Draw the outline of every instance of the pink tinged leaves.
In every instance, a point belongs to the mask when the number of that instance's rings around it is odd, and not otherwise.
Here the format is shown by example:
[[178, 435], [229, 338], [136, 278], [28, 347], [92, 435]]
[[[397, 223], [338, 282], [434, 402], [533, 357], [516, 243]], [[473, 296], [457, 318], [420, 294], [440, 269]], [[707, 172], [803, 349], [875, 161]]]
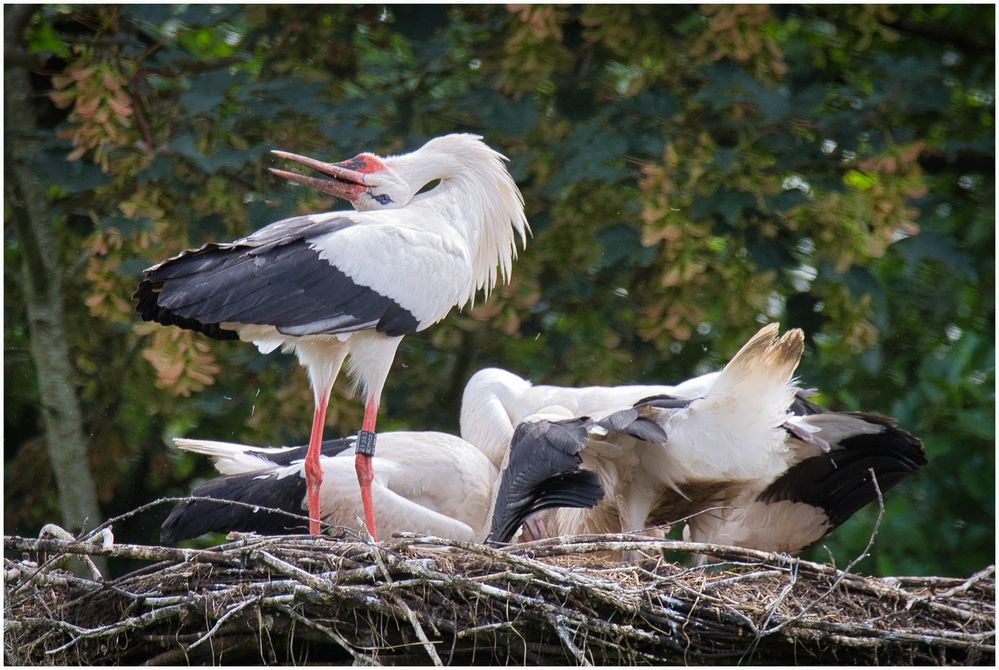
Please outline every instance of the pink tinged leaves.
[[[202, 337], [194, 332], [174, 328], [170, 329], [159, 328], [153, 332], [153, 343], [141, 353], [144, 359], [152, 366], [156, 374], [156, 386], [179, 396], [188, 396], [193, 392], [200, 391], [206, 386], [213, 384], [220, 369], [211, 353], [209, 344], [196, 338]], [[148, 329], [136, 326], [137, 333]]]

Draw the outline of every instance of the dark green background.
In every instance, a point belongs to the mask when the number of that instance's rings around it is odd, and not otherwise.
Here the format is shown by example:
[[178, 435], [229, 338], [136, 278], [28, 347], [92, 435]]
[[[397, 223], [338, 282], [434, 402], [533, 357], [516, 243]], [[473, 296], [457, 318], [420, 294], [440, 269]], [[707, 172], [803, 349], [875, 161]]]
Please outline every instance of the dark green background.
[[[39, 160], [66, 275], [66, 309], [90, 456], [103, 513], [109, 517], [164, 495], [180, 495], [211, 473], [205, 459], [172, 452], [168, 438], [179, 435], [267, 444], [303, 442], [310, 424], [311, 398], [304, 375], [288, 355], [260, 356], [251, 345], [188, 337], [186, 354], [155, 328], [137, 329], [128, 300], [142, 268], [186, 247], [239, 236], [287, 215], [333, 205], [267, 174], [272, 147], [329, 159], [409, 150], [438, 133], [473, 130], [506, 154], [525, 198], [534, 236], [514, 266], [514, 286], [404, 342], [389, 380], [379, 428], [456, 430], [461, 389], [481, 366], [500, 365], [539, 382], [570, 384], [672, 383], [719, 366], [766, 320], [804, 328], [809, 338], [799, 375], [827, 407], [887, 413], [925, 441], [930, 465], [887, 495], [887, 512], [871, 558], [857, 567], [871, 573], [965, 575], [994, 561], [994, 7], [976, 6], [568, 6], [509, 9], [503, 6], [83, 6], [38, 7], [23, 46], [45, 62], [33, 71], [34, 113], [45, 151]], [[43, 523], [58, 520], [28, 339], [19, 245], [7, 225], [5, 242], [5, 533], [34, 534]], [[128, 118], [72, 119], [48, 97], [54, 77], [72, 68], [115, 73], [134, 109]], [[864, 548], [876, 513], [867, 508], [807, 554], [844, 565]], [[115, 527], [118, 541], [152, 542], [168, 509], [161, 507]], [[360, 425], [360, 404], [342, 399], [337, 389], [329, 437]], [[167, 381], [146, 356], [157, 348], [183, 364], [180, 377]], [[73, 162], [66, 158], [85, 129], [101, 139]], [[109, 95], [103, 80], [88, 95]]]

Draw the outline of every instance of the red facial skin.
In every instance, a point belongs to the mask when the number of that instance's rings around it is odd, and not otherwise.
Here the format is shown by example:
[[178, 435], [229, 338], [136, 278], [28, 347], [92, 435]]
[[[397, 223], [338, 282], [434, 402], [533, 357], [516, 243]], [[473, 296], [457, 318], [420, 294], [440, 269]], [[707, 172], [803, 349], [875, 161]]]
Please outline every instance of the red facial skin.
[[358, 172], [367, 174], [385, 169], [385, 165], [375, 156], [371, 154], [363, 153], [352, 158], [336, 164], [340, 167]]

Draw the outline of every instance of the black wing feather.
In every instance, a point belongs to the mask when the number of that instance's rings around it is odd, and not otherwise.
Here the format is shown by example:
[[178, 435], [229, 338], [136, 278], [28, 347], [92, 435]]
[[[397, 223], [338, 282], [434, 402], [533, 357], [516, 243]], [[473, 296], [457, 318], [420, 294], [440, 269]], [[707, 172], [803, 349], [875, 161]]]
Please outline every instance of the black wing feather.
[[603, 489], [594, 473], [580, 469], [581, 459], [578, 454], [588, 441], [588, 431], [592, 424], [588, 417], [557, 422], [541, 421], [519, 424], [513, 436], [508, 464], [502, 473], [488, 542], [507, 542], [527, 517], [536, 512], [554, 507], [592, 507], [603, 498]]
[[663, 394], [663, 395], [652, 396], [639, 400], [633, 407], [637, 408], [647, 407], [659, 409], [682, 409], [688, 407], [696, 399], [685, 399]]
[[665, 430], [655, 421], [642, 415], [635, 409], [628, 409], [619, 411], [609, 415], [596, 423], [610, 431], [628, 435], [637, 439], [655, 444], [665, 445], [668, 440]]
[[815, 394], [815, 390], [806, 390], [800, 389], [796, 391], [795, 397], [789, 409], [790, 413], [796, 416], [806, 416], [825, 412], [825, 409], [808, 399]]
[[510, 514], [492, 528], [487, 542], [498, 543], [508, 543], [520, 526], [534, 513], [553, 508], [591, 508], [603, 498], [604, 491], [597, 475], [589, 470], [579, 470], [575, 472], [555, 476], [544, 481], [533, 491], [530, 499], [523, 505], [517, 508], [516, 513]]
[[349, 218], [327, 220], [317, 224], [311, 217], [298, 217], [273, 224], [244, 240], [229, 244], [209, 244], [197, 250], [189, 250], [146, 270], [135, 294], [138, 314], [145, 320], [192, 329], [219, 339], [237, 339], [236, 332], [220, 327], [223, 322], [274, 326], [281, 332], [297, 336], [342, 333], [371, 328], [391, 336], [401, 336], [416, 330], [420, 321], [392, 299], [356, 282], [321, 256], [310, 244], [309, 237], [354, 225]]
[[[307, 531], [307, 523], [289, 516], [221, 502], [193, 501], [179, 503], [162, 524], [161, 541], [170, 544], [211, 532], [253, 531], [259, 534], [293, 534]], [[251, 472], [216, 478], [195, 488], [190, 495], [242, 502], [252, 505], [283, 510], [293, 514], [304, 515], [303, 501], [306, 491], [304, 480], [301, 476], [290, 475], [280, 479], [269, 472]], [[264, 458], [278, 467], [285, 467], [297, 460], [304, 460], [308, 447], [304, 445], [276, 453], [254, 452], [255, 456]], [[332, 457], [352, 447], [355, 437], [325, 440], [321, 446], [321, 456]]]
[[[644, 398], [635, 403], [635, 408], [650, 407], [660, 409], [680, 409], [688, 407], [695, 399], [684, 399], [664, 394]], [[823, 408], [808, 399], [815, 393], [811, 390], [798, 390], [789, 410], [793, 414], [799, 416], [809, 415], [824, 412]]]
[[[264, 452], [253, 452], [253, 455], [262, 458], [279, 467], [285, 467], [297, 460], [304, 460], [308, 449], [308, 445], [303, 445], [272, 453]], [[332, 457], [352, 447], [356, 439], [355, 435], [350, 437], [325, 440], [321, 443], [320, 455], [324, 457]]]
[[925, 466], [927, 462], [921, 441], [908, 432], [893, 426], [891, 421], [882, 417], [858, 415], [868, 421], [881, 424], [884, 430], [875, 434], [860, 434], [843, 439], [828, 453], [806, 459], [791, 468], [767, 488], [759, 497], [759, 501], [768, 502], [784, 500], [809, 504], [823, 509], [831, 522], [830, 530], [842, 523], [861, 508], [877, 499], [877, 493], [871, 481], [869, 470], [873, 468], [880, 490], [884, 493], [908, 476]]
[[[179, 503], [171, 512], [161, 527], [161, 542], [171, 544], [210, 532], [252, 531], [261, 534], [289, 534], [305, 532], [308, 523], [305, 519], [297, 520], [289, 516], [242, 505], [235, 505], [219, 502], [192, 501]], [[250, 505], [277, 509], [304, 516], [303, 503], [306, 491], [304, 478], [292, 475], [279, 479], [273, 474], [246, 473], [217, 478], [195, 488], [191, 495], [237, 501]]]

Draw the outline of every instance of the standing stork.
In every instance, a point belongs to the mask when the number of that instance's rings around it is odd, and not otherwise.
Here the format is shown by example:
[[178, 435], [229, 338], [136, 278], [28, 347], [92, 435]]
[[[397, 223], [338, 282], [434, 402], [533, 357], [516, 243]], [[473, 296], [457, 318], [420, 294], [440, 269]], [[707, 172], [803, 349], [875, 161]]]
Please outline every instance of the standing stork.
[[[275, 170], [277, 174], [349, 201], [358, 212], [340, 211], [301, 216], [275, 222], [242, 239], [185, 251], [146, 270], [134, 296], [142, 319], [191, 329], [219, 339], [252, 341], [262, 353], [293, 350], [308, 372], [315, 399], [315, 410], [305, 467], [311, 534], [319, 533], [319, 494], [323, 473], [319, 460], [326, 410], [332, 386], [346, 358], [356, 386], [365, 394], [365, 412], [356, 447], [355, 467], [369, 533], [377, 539], [371, 487], [377, 411], [383, 387], [402, 336], [423, 330], [444, 318], [453, 307], [470, 304], [479, 288], [488, 293], [500, 279], [507, 282], [516, 253], [516, 233], [525, 245], [529, 229], [520, 192], [505, 167], [505, 158], [474, 135], [453, 134], [433, 139], [412, 153], [383, 158], [367, 152], [335, 165], [284, 152], [275, 153], [330, 177], [311, 177]], [[436, 180], [440, 183], [424, 193], [419, 191]]]

